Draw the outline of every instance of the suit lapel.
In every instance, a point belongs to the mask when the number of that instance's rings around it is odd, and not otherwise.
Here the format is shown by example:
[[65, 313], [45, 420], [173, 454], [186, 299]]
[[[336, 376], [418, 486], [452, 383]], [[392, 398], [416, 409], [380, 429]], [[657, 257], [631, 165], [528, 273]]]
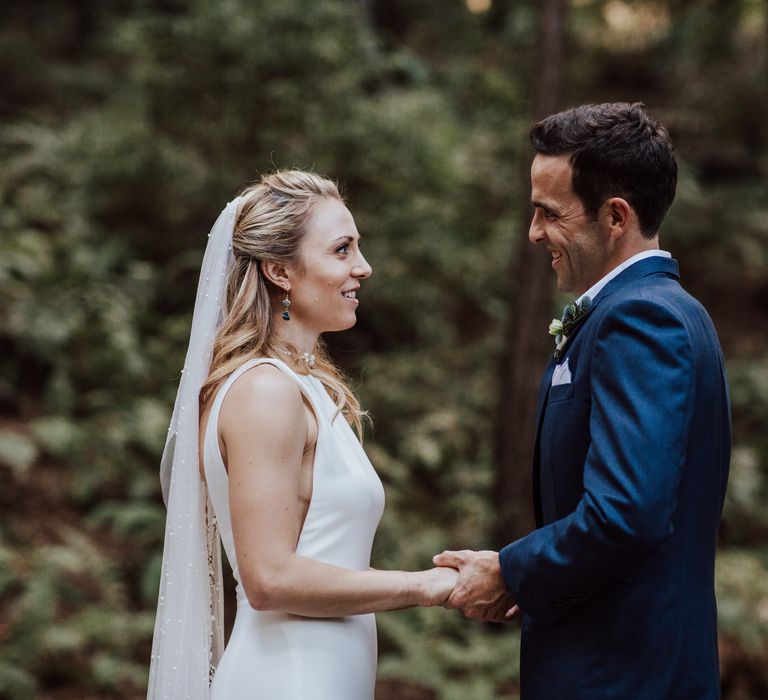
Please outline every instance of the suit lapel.
[[548, 393], [554, 371], [557, 365], [555, 361], [551, 360], [545, 371], [541, 381], [537, 407], [537, 440], [541, 424], [543, 416], [543, 410]]
[[[573, 331], [563, 349], [561, 359], [565, 356], [567, 350], [582, 327], [588, 323], [597, 305], [602, 301], [624, 285], [632, 283], [646, 276], [657, 274], [665, 274], [679, 280], [679, 268], [676, 260], [659, 256], [654, 256], [635, 263], [607, 283], [591, 302], [590, 312], [586, 317]], [[541, 395], [539, 408], [541, 409]]]
[[541, 381], [537, 408], [535, 448], [534, 453], [532, 481], [533, 485], [533, 501], [536, 527], [540, 527], [543, 522], [542, 514], [541, 491], [540, 466], [540, 440], [545, 406], [556, 363], [552, 359], [545, 371]]

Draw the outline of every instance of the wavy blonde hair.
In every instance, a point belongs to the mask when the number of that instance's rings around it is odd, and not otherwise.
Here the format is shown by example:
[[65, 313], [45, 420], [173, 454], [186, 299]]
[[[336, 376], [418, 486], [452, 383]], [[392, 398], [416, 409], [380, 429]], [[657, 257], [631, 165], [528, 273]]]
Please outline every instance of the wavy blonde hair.
[[319, 341], [314, 353], [317, 361], [311, 371], [299, 361], [297, 349], [276, 338], [273, 313], [275, 301], [283, 291], [266, 279], [262, 271], [261, 261], [301, 265], [301, 243], [314, 204], [325, 197], [344, 202], [335, 183], [314, 173], [290, 169], [263, 176], [259, 182], [243, 190], [234, 226], [232, 241], [235, 264], [227, 283], [224, 320], [216, 335], [209, 374], [200, 391], [200, 412], [205, 407], [222, 381], [244, 362], [254, 358], [271, 357], [282, 360], [298, 373], [305, 374], [309, 372], [319, 380], [349, 423], [362, 435], [362, 420], [366, 415], [341, 373], [331, 361], [323, 344]]

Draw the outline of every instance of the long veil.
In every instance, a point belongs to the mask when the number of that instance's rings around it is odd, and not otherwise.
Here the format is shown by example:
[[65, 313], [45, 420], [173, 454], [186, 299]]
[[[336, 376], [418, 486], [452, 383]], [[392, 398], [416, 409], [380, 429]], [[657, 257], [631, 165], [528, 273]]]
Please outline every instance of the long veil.
[[236, 198], [225, 207], [210, 232], [201, 268], [189, 342], [160, 468], [160, 478], [167, 515], [157, 613], [154, 631], [147, 698], [151, 700], [208, 700], [210, 680], [223, 650], [223, 617], [222, 576], [219, 536], [204, 482], [200, 477], [198, 446], [199, 420], [199, 391], [209, 372], [215, 334], [226, 313], [226, 288], [228, 276], [234, 264], [232, 249], [232, 234], [240, 198]]

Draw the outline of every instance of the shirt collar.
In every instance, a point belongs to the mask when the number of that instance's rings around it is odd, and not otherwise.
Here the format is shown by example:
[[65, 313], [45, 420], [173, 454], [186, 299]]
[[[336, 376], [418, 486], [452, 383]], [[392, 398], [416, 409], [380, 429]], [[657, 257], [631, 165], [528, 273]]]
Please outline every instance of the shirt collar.
[[647, 258], [654, 257], [659, 257], [672, 258], [671, 253], [663, 250], [654, 249], [641, 252], [636, 254], [617, 266], [580, 296], [576, 301], [578, 304], [584, 297], [588, 297], [593, 301], [605, 285], [622, 272], [635, 263]]

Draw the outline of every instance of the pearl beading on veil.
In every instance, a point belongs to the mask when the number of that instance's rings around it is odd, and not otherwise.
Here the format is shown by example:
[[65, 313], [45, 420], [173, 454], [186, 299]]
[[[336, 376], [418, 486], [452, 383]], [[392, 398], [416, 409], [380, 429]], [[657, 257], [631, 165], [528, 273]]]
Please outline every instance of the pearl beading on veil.
[[199, 392], [209, 372], [215, 334], [225, 314], [224, 303], [227, 278], [234, 265], [232, 234], [241, 198], [236, 198], [225, 207], [210, 232], [201, 268], [189, 342], [160, 469], [163, 498], [168, 510], [147, 696], [148, 700], [209, 700], [211, 679], [223, 649], [223, 612], [221, 560], [218, 527], [212, 512], [206, 486], [200, 477], [198, 444], [199, 432]]

